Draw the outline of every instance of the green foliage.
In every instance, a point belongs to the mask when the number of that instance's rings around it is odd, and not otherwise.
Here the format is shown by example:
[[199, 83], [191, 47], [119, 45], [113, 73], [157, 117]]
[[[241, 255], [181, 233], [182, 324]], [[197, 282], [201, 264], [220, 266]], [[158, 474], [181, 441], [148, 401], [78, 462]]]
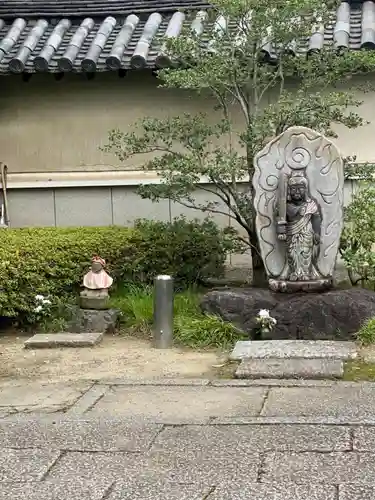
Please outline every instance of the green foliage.
[[375, 343], [375, 318], [371, 318], [366, 322], [356, 334], [356, 339], [363, 345], [367, 345]]
[[[142, 167], [147, 171], [156, 171], [162, 182], [156, 185], [143, 185], [140, 189], [141, 196], [155, 200], [168, 198], [189, 208], [198, 208], [204, 212], [222, 214], [229, 210], [229, 216], [247, 231], [246, 243], [252, 248], [253, 260], [259, 255], [255, 231], [251, 189], [245, 193], [238, 182], [252, 179], [254, 155], [274, 136], [295, 125], [307, 126], [334, 137], [334, 124], [341, 124], [352, 129], [366, 123], [354, 109], [361, 104], [353, 90], [369, 91], [369, 87], [361, 87], [353, 76], [373, 72], [375, 67], [375, 54], [370, 51], [337, 51], [335, 47], [326, 47], [316, 54], [311, 53], [306, 57], [295, 57], [294, 51], [299, 43], [311, 36], [314, 26], [329, 23], [331, 12], [338, 4], [320, 0], [214, 0], [204, 24], [212, 25], [219, 16], [228, 29], [206, 27], [202, 35], [190, 30], [190, 21], [178, 37], [163, 40], [168, 56], [179, 64], [159, 72], [162, 87], [188, 89], [216, 99], [218, 117], [214, 125], [203, 114], [161, 118], [143, 118], [133, 131], [126, 133], [116, 130], [110, 132], [108, 145], [104, 149], [115, 154], [122, 160], [138, 154], [155, 153]], [[243, 127], [239, 129], [232, 121], [233, 108], [239, 109], [243, 117]], [[273, 59], [268, 49], [270, 45], [277, 48], [277, 58]], [[221, 146], [214, 146], [214, 140], [221, 136]], [[211, 42], [207, 43], [206, 31], [210, 31]]]
[[362, 184], [366, 182], [373, 181], [375, 174], [375, 164], [366, 162], [362, 163], [358, 163], [356, 156], [349, 156], [343, 158], [344, 166], [344, 174], [346, 179], [353, 179], [358, 180], [362, 182]]
[[34, 309], [30, 308], [30, 310], [27, 314], [27, 326], [33, 327], [37, 324], [38, 330], [45, 332], [60, 332], [65, 331], [69, 321], [76, 312], [77, 304], [76, 298], [74, 295], [64, 294], [61, 298], [57, 296], [45, 297], [41, 295], [37, 295], [34, 297], [35, 303]]
[[16, 317], [20, 320], [35, 321], [36, 295], [42, 295], [52, 300], [56, 297], [62, 298], [78, 289], [84, 272], [88, 270], [91, 258], [96, 252], [104, 256], [108, 262], [109, 271], [117, 275], [119, 270], [116, 265], [119, 258], [129, 259], [134, 250], [133, 231], [121, 228], [84, 228], [68, 229], [45, 228], [41, 229], [25, 229], [0, 231], [0, 280], [1, 284], [0, 299], [0, 311], [3, 316]]
[[[77, 294], [84, 274], [88, 270], [92, 256], [98, 254], [106, 259], [109, 273], [115, 278], [115, 282], [120, 280], [150, 282], [156, 274], [172, 273], [180, 284], [186, 286], [209, 276], [220, 276], [230, 243], [227, 236], [211, 221], [191, 222], [180, 219], [170, 223], [139, 221], [134, 229], [118, 227], [96, 228], [56, 228], [8, 230], [0, 232], [0, 315], [12, 317], [23, 323], [40, 323], [49, 324], [51, 319], [61, 317], [57, 312], [63, 303], [70, 302], [72, 294]], [[42, 296], [52, 304], [44, 304], [42, 310], [36, 296]]]
[[[220, 317], [206, 315], [201, 312], [199, 305], [201, 294], [192, 288], [176, 294], [174, 300], [174, 339], [176, 343], [196, 348], [213, 347], [227, 348], [232, 345], [244, 335], [234, 325], [223, 321]], [[153, 313], [153, 292], [152, 287], [144, 286], [142, 287], [131, 285], [118, 290], [115, 296], [111, 298], [111, 305], [119, 309], [122, 314], [122, 325], [132, 333], [150, 336], [152, 331]]]
[[344, 228], [340, 244], [340, 253], [348, 270], [350, 279], [353, 285], [360, 282], [364, 286], [368, 287], [375, 282], [375, 249], [374, 245], [375, 239], [375, 186], [364, 184], [362, 188], [354, 195], [350, 204], [345, 208], [344, 215]]
[[128, 283], [117, 290], [115, 294], [110, 299], [111, 307], [118, 309], [121, 313], [121, 323], [128, 328], [141, 333], [149, 333], [153, 318], [153, 294], [152, 287], [148, 285], [141, 286], [134, 284]]
[[[208, 218], [202, 221], [195, 220], [189, 221], [181, 217], [174, 219], [171, 223], [140, 220], [134, 225], [142, 236], [138, 242], [138, 259], [134, 261], [132, 273], [139, 271], [140, 280], [149, 282], [158, 274], [171, 274], [178, 285], [184, 286], [203, 281], [208, 277], [218, 277], [223, 274], [226, 255], [230, 252], [236, 251], [238, 247], [232, 237], [233, 231], [227, 230], [220, 230], [216, 224]], [[122, 274], [126, 277], [126, 271]]]
[[236, 341], [244, 338], [244, 334], [232, 324], [223, 320], [219, 316], [205, 315], [190, 316], [178, 315], [175, 321], [175, 336], [178, 342], [189, 347], [217, 347], [226, 349], [233, 347]]

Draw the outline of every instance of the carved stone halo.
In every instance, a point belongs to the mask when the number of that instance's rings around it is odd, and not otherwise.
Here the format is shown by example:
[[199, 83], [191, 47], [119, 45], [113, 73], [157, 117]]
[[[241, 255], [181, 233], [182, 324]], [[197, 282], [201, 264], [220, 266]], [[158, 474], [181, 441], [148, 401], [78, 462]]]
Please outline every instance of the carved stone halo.
[[301, 147], [297, 147], [292, 151], [290, 155], [286, 155], [286, 162], [289, 167], [293, 170], [301, 170], [306, 168], [311, 160], [311, 155], [306, 149]]
[[[291, 127], [270, 141], [254, 158], [254, 167], [253, 186], [255, 191], [254, 202], [256, 213], [256, 225], [262, 257], [270, 283], [271, 289], [278, 291], [290, 290], [295, 291], [317, 291], [330, 286], [335, 265], [343, 222], [343, 188], [344, 184], [343, 163], [340, 153], [335, 145], [320, 133], [304, 127]], [[287, 248], [283, 240], [278, 238], [276, 211], [280, 209], [280, 199], [287, 199], [286, 181], [298, 173], [305, 175], [308, 185], [310, 199], [318, 205], [320, 214], [320, 240], [314, 253], [314, 266], [318, 280], [295, 282], [291, 284], [287, 281]], [[284, 182], [280, 182], [281, 174], [284, 178]], [[283, 205], [281, 212], [286, 212]]]

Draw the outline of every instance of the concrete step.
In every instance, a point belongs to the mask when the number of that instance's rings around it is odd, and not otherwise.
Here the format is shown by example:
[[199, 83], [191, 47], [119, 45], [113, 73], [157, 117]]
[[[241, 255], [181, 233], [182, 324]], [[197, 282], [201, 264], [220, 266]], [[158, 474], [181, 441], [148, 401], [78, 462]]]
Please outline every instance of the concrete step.
[[24, 342], [24, 348], [46, 348], [69, 347], [89, 347], [97, 344], [103, 339], [103, 333], [95, 332], [77, 334], [73, 333], [63, 332], [64, 333], [41, 334], [36, 334], [32, 337]]
[[344, 369], [344, 364], [342, 360], [338, 359], [332, 359], [317, 358], [313, 359], [293, 358], [261, 358], [256, 359], [243, 359], [235, 372], [235, 377], [242, 379], [258, 379], [262, 378], [273, 379], [334, 379], [343, 377]]
[[267, 358], [280, 359], [289, 359], [294, 358], [305, 359], [338, 359], [345, 360], [357, 358], [357, 347], [354, 342], [344, 341], [328, 341], [320, 340], [316, 341], [302, 340], [267, 340], [265, 341], [238, 341], [235, 346], [230, 356], [230, 360], [257, 359], [263, 359]]

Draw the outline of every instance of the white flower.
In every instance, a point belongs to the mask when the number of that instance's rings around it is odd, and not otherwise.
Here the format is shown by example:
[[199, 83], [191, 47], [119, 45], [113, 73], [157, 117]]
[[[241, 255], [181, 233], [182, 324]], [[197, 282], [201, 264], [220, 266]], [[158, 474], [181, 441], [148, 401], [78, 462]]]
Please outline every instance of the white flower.
[[263, 309], [259, 311], [258, 316], [261, 318], [268, 318], [270, 317], [269, 310]]
[[42, 300], [43, 304], [48, 305], [52, 304], [50, 303], [52, 302], [48, 299], [44, 299]]
[[272, 324], [276, 325], [277, 324], [277, 320], [275, 318], [271, 317], [270, 316], [270, 320]]
[[42, 295], [36, 295], [35, 298], [36, 301], [42, 301], [44, 300], [44, 296]]
[[41, 305], [37, 305], [39, 306], [35, 307], [34, 312], [38, 313], [42, 311], [43, 310], [43, 306]]

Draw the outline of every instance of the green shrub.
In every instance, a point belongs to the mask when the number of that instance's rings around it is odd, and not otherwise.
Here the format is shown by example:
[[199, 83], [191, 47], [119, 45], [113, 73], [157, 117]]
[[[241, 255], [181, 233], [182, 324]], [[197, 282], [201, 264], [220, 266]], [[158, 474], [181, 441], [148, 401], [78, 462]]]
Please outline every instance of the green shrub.
[[16, 317], [22, 321], [35, 322], [35, 309], [38, 304], [34, 297], [41, 295], [50, 300], [77, 291], [85, 271], [87, 271], [93, 254], [99, 253], [107, 260], [109, 269], [115, 276], [119, 274], [119, 270], [116, 265], [119, 259], [123, 261], [134, 253], [133, 230], [113, 227], [109, 228], [55, 228], [2, 230], [0, 234], [0, 312], [2, 316]]
[[356, 334], [356, 339], [363, 345], [367, 345], [375, 343], [375, 318], [371, 318], [364, 324]]
[[375, 237], [375, 187], [365, 184], [353, 197], [351, 203], [345, 208], [344, 215], [344, 229], [341, 237], [340, 246], [340, 253], [346, 265], [351, 283], [355, 285], [359, 283], [364, 287], [374, 289], [375, 281], [375, 253], [374, 249]]
[[135, 227], [142, 236], [139, 245], [139, 259], [136, 263], [140, 278], [149, 283], [156, 274], [169, 274], [174, 276], [176, 283], [185, 287], [203, 281], [208, 277], [218, 277], [222, 276], [227, 253], [236, 250], [238, 245], [234, 236], [229, 229], [221, 230], [211, 219], [187, 221], [184, 217], [176, 218], [172, 223], [137, 220]]
[[95, 228], [52, 228], [12, 229], [0, 231], [0, 315], [17, 318], [21, 322], [35, 323], [38, 319], [34, 309], [38, 306], [35, 296], [42, 295], [49, 300], [61, 299], [78, 292], [84, 273], [88, 270], [92, 256], [97, 253], [107, 260], [109, 273], [115, 278], [115, 284], [122, 281], [137, 282], [151, 282], [155, 275], [161, 273], [172, 273], [176, 278], [177, 282], [185, 286], [203, 277], [217, 276], [221, 273], [227, 250], [230, 246], [230, 240], [211, 222], [188, 222], [182, 219], [169, 224], [165, 223], [139, 221], [134, 228], [113, 227]]

